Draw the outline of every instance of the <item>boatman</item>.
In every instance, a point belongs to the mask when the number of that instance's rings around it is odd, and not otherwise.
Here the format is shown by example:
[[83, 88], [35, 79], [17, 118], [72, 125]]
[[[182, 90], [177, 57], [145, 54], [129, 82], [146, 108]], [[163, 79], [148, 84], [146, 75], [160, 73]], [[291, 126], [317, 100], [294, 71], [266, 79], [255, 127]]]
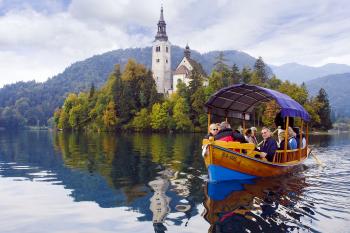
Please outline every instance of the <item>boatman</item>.
[[272, 138], [272, 134], [269, 128], [265, 127], [263, 127], [261, 132], [262, 134], [263, 140], [264, 138], [263, 144], [259, 151], [261, 152], [260, 154], [260, 158], [265, 158], [269, 161], [272, 162], [273, 160], [273, 158], [278, 147], [277, 143], [273, 137]]

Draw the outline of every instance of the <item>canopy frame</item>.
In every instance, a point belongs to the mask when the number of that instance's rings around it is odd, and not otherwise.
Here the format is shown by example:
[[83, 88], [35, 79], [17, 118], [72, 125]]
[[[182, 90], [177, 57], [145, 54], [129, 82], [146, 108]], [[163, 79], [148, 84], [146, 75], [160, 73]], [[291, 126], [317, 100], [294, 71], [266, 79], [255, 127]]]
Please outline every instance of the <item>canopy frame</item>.
[[310, 119], [308, 112], [297, 102], [287, 95], [274, 90], [254, 85], [242, 84], [237, 84], [221, 89], [211, 96], [205, 105], [207, 112], [218, 116], [242, 119], [246, 115], [250, 116], [259, 103], [265, 103], [271, 100], [275, 100], [281, 112], [282, 117], [300, 117], [303, 121], [308, 122]]

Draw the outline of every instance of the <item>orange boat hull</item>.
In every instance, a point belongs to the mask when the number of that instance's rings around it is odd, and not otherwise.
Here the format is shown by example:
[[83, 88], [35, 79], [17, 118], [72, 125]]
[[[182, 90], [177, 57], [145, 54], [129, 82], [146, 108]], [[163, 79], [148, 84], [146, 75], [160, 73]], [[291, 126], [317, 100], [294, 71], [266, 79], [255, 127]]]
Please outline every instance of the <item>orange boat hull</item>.
[[[273, 163], [263, 159], [255, 158], [254, 155], [259, 152], [254, 152], [254, 145], [247, 145], [250, 143], [224, 142], [203, 140], [203, 154], [206, 166], [208, 170], [210, 181], [218, 181], [240, 179], [249, 179], [257, 177], [263, 177], [276, 176], [290, 172], [297, 166], [303, 163], [307, 159], [308, 155], [307, 149], [303, 149], [299, 151], [300, 155], [298, 159], [282, 163]], [[299, 152], [293, 151], [294, 155]]]

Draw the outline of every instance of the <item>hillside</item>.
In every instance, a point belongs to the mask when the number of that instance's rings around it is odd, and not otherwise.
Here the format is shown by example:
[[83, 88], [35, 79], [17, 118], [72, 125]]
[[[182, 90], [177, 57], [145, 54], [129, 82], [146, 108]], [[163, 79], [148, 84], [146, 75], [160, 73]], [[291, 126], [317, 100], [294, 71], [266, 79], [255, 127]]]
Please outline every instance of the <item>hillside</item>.
[[312, 80], [306, 83], [308, 89], [311, 95], [316, 96], [320, 88], [324, 88], [328, 95], [332, 109], [335, 110], [336, 116], [345, 116], [350, 117], [350, 103], [349, 99], [350, 87], [350, 73], [346, 73], [342, 74], [330, 75]]
[[271, 69], [277, 77], [283, 80], [289, 80], [293, 82], [301, 84], [303, 82], [307, 82], [319, 77], [323, 77], [329, 75], [336, 74], [340, 74], [350, 72], [350, 66], [342, 64], [327, 64], [323, 66], [317, 67], [307, 66], [296, 63], [288, 63], [280, 66], [276, 66], [270, 65]]
[[[25, 122], [30, 125], [35, 125], [39, 123], [40, 125], [47, 124], [47, 120], [51, 117], [55, 109], [63, 104], [64, 99], [68, 93], [73, 92], [88, 91], [92, 83], [98, 88], [107, 80], [108, 76], [114, 68], [114, 64], [120, 64], [122, 69], [130, 58], [134, 59], [139, 63], [144, 64], [147, 68], [151, 68], [151, 46], [144, 48], [139, 48], [121, 49], [94, 56], [83, 61], [76, 62], [67, 68], [61, 73], [42, 83], [38, 83], [34, 81], [28, 82], [19, 82], [15, 84], [7, 85], [0, 89], [0, 118], [14, 119], [1, 124], [16, 124], [19, 122]], [[232, 50], [223, 51], [227, 63], [230, 67], [235, 63], [240, 68], [247, 66], [252, 67], [257, 59], [245, 53]], [[191, 57], [201, 63], [206, 72], [210, 73], [213, 67], [214, 62], [220, 51], [214, 51], [202, 54], [192, 50]], [[183, 57], [183, 53], [184, 49], [177, 46], [172, 46], [172, 69], [174, 70]]]

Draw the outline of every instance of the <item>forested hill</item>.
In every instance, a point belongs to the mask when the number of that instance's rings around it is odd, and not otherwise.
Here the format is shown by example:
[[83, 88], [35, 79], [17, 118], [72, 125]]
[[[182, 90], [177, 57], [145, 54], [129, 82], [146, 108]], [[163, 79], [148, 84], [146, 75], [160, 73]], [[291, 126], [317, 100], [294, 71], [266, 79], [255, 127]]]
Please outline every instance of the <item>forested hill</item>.
[[346, 73], [342, 74], [330, 75], [319, 78], [312, 80], [306, 83], [306, 85], [311, 95], [316, 96], [318, 91], [322, 88], [326, 90], [329, 98], [330, 104], [333, 110], [335, 110], [336, 116], [339, 117], [345, 116], [346, 117], [350, 117], [350, 103], [349, 99], [350, 87], [350, 73]]
[[[19, 82], [15, 84], [7, 85], [0, 89], [0, 126], [15, 127], [22, 125], [46, 125], [48, 120], [52, 115], [55, 109], [63, 104], [63, 102], [68, 93], [74, 92], [76, 93], [90, 89], [92, 82], [97, 88], [107, 81], [108, 76], [113, 70], [115, 64], [120, 64], [122, 69], [130, 58], [134, 59], [139, 63], [144, 64], [147, 68], [151, 68], [151, 46], [144, 48], [139, 48], [121, 49], [94, 56], [83, 61], [76, 62], [67, 68], [61, 73], [53, 77], [44, 83], [28, 82]], [[225, 62], [229, 67], [235, 64], [241, 69], [245, 66], [253, 67], [256, 59], [245, 53], [232, 50], [223, 51]], [[192, 50], [191, 57], [201, 63], [206, 72], [210, 73], [218, 56], [221, 51], [214, 51], [202, 54]], [[177, 46], [172, 46], [172, 69], [174, 70], [182, 58], [184, 49]], [[267, 72], [271, 73], [271, 69], [267, 68]]]

